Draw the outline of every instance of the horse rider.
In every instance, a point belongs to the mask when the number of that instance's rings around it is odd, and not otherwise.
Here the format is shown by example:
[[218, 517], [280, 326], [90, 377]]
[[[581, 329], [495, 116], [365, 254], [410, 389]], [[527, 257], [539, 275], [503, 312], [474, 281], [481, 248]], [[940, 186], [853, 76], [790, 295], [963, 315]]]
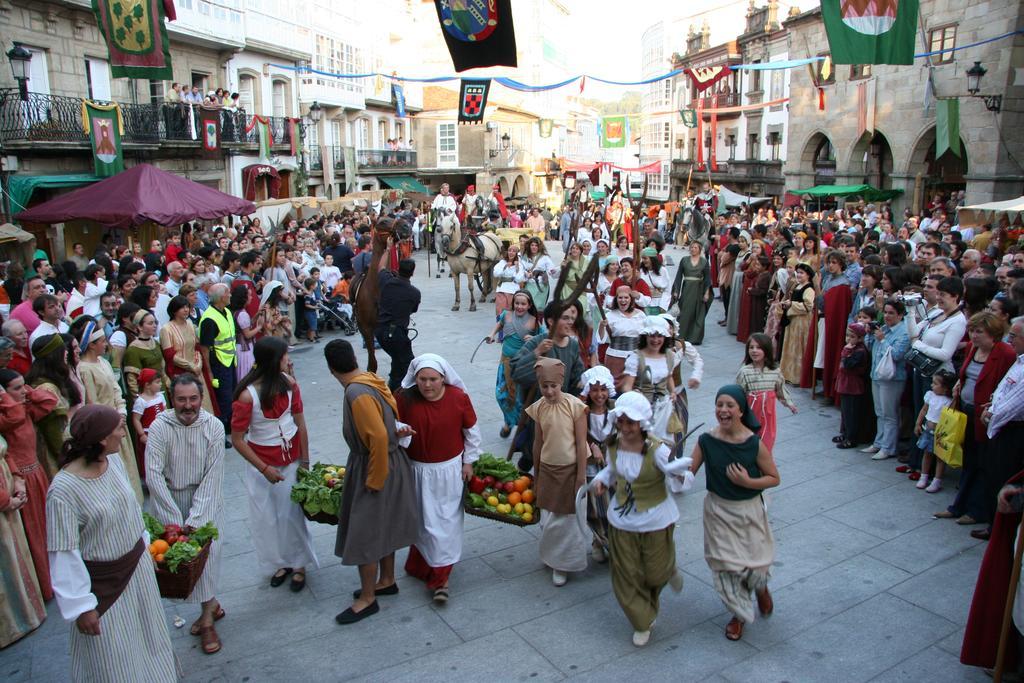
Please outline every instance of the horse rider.
[[483, 203], [482, 198], [477, 195], [475, 185], [469, 185], [462, 199], [461, 204], [460, 221], [465, 225], [472, 222], [471, 218], [479, 214], [482, 209]]
[[443, 183], [440, 188], [440, 192], [434, 199], [430, 208], [431, 215], [430, 230], [433, 233], [442, 216], [446, 212], [450, 212], [455, 216], [458, 211], [458, 204], [454, 196], [450, 195], [450, 188], [448, 183]]
[[388, 381], [389, 388], [394, 392], [399, 387], [414, 357], [409, 332], [411, 314], [417, 312], [421, 299], [421, 292], [410, 282], [415, 269], [415, 262], [412, 258], [399, 261], [397, 275], [383, 268], [379, 275], [378, 321], [374, 336], [381, 347], [391, 358], [391, 368]]

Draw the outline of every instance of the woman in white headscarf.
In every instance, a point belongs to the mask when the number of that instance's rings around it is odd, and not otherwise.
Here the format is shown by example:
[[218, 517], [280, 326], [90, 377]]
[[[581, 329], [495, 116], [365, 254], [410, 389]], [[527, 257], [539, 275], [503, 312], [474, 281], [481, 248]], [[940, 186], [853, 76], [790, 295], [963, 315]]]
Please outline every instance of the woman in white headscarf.
[[405, 568], [406, 573], [422, 580], [433, 593], [434, 602], [443, 603], [449, 599], [449, 577], [454, 564], [461, 558], [463, 521], [463, 483], [472, 476], [472, 464], [479, 458], [481, 438], [476, 414], [464, 383], [451, 365], [439, 355], [427, 353], [414, 358], [402, 382], [402, 391], [396, 396], [400, 418], [412, 429], [412, 440], [405, 449], [413, 465], [419, 509], [419, 533], [416, 543], [411, 546]]
[[261, 303], [258, 315], [262, 315], [264, 320], [264, 331], [267, 336], [275, 336], [290, 340], [292, 331], [292, 324], [288, 316], [281, 313], [280, 304], [284, 291], [282, 283], [275, 281], [270, 281], [265, 284], [261, 297]]
[[629, 391], [620, 395], [611, 411], [616, 423], [616, 432], [609, 441], [607, 465], [595, 478], [593, 488], [600, 496], [614, 484], [615, 490], [608, 513], [612, 587], [618, 602], [634, 628], [633, 644], [638, 647], [646, 645], [659, 610], [659, 596], [667, 583], [678, 593], [682, 588], [682, 576], [677, 569], [673, 531], [680, 512], [669, 494], [687, 491], [692, 485], [691, 458], [670, 459], [670, 446], [663, 443], [650, 433], [652, 411], [648, 400], [638, 392]]

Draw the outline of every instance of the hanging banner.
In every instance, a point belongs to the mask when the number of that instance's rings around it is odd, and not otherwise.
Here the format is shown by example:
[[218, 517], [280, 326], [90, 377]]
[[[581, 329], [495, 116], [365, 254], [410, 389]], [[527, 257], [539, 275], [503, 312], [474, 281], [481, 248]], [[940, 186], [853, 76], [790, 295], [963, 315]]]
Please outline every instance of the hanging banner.
[[702, 92], [727, 76], [732, 72], [728, 65], [691, 68], [685, 70], [692, 80], [698, 92]]
[[456, 72], [487, 66], [517, 66], [516, 42], [510, 0], [435, 0], [435, 5], [443, 36], [449, 51]]
[[250, 135], [255, 128], [257, 134], [260, 157], [269, 160], [271, 155], [271, 136], [269, 128], [269, 119], [254, 114], [245, 129], [245, 132]]
[[397, 83], [392, 83], [392, 93], [397, 117], [402, 118], [406, 117], [405, 98], [403, 86]]
[[335, 180], [334, 173], [334, 169], [333, 146], [323, 143], [319, 146], [321, 157], [321, 163], [323, 174], [325, 189], [325, 195], [330, 199], [336, 198], [337, 194], [334, 187]]
[[865, 133], [874, 133], [875, 108], [875, 88], [876, 82], [874, 78], [870, 78], [857, 84], [858, 116], [858, 138]]
[[833, 62], [837, 64], [879, 64], [908, 65], [913, 64], [919, 6], [918, 0], [821, 0], [821, 10]]
[[735, 113], [741, 113], [781, 105], [790, 101], [790, 98], [781, 98], [777, 99], [750, 105], [742, 105], [727, 107], [703, 108], [703, 114], [708, 115], [714, 113], [718, 114]]
[[704, 155], [703, 153], [705, 142], [703, 134], [703, 98], [698, 98], [696, 115], [697, 121], [697, 156], [696, 160], [698, 170], [704, 170]]
[[134, 78], [158, 80], [169, 80], [173, 78], [167, 28], [164, 19], [174, 21], [176, 17], [173, 0], [92, 0], [92, 8], [99, 28], [108, 49], [111, 75], [116, 78]]
[[297, 157], [301, 149], [301, 124], [299, 118], [288, 118], [290, 149], [290, 154]]
[[625, 116], [610, 116], [601, 119], [601, 148], [622, 148], [626, 146], [627, 131], [627, 120]]
[[709, 160], [710, 170], [714, 172], [718, 171], [717, 160], [717, 131], [718, 117], [715, 111], [718, 100], [718, 94], [712, 96], [712, 106], [710, 124], [710, 139]]
[[220, 137], [220, 116], [221, 110], [212, 108], [200, 107], [200, 112], [201, 133], [203, 156], [205, 158], [218, 158], [221, 152]]
[[552, 119], [540, 119], [538, 123], [539, 127], [539, 136], [542, 138], [548, 138], [551, 136], [553, 128], [553, 123], [554, 123]]
[[959, 100], [955, 98], [936, 100], [936, 144], [935, 159], [939, 158], [948, 150], [958, 157], [961, 157], [961, 150], [959, 128]]
[[491, 83], [490, 79], [462, 79], [460, 90], [458, 124], [478, 124], [483, 122], [488, 94]]
[[681, 109], [680, 114], [683, 125], [687, 128], [695, 128], [697, 125], [697, 114], [695, 109]]
[[116, 104], [102, 105], [82, 99], [82, 112], [83, 130], [89, 137], [94, 156], [94, 175], [102, 177], [112, 176], [124, 170], [121, 138], [124, 128], [120, 106]]

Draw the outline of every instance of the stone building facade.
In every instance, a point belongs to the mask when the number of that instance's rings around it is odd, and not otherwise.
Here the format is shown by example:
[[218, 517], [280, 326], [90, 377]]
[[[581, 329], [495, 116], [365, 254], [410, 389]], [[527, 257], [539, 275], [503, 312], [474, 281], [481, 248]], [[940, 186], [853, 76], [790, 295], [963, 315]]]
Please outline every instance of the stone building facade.
[[[805, 68], [791, 71], [787, 153], [784, 168], [787, 192], [820, 184], [858, 184], [867, 182], [879, 188], [904, 190], [893, 206], [920, 209], [934, 193], [965, 189], [969, 204], [1011, 198], [1024, 193], [1024, 86], [1024, 37], [1020, 35], [965, 49], [915, 60], [911, 66], [869, 65], [832, 65], [830, 74], [822, 75], [820, 62], [816, 73], [824, 96], [824, 109], [819, 109], [819, 93]], [[923, 30], [918, 33], [915, 54], [977, 43], [1013, 31], [1021, 26], [1024, 10], [1019, 0], [986, 0], [974, 3], [959, 3], [946, 0], [922, 0], [920, 8]], [[828, 54], [829, 47], [819, 8], [790, 16], [783, 24], [788, 33], [791, 58]], [[961, 158], [947, 152], [935, 160], [936, 113], [929, 101], [931, 92], [938, 98], [957, 97], [960, 102]], [[988, 70], [981, 84], [982, 94], [1003, 94], [1001, 113], [990, 112], [981, 98], [969, 97], [965, 72], [977, 61]]]

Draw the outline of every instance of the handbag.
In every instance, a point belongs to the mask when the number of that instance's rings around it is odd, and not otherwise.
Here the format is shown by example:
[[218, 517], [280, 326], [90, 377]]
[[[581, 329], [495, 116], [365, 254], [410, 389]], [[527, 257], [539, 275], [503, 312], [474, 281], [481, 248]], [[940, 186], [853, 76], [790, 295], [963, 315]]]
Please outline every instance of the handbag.
[[887, 347], [884, 352], [876, 367], [875, 372], [877, 380], [882, 381], [887, 381], [892, 380], [895, 375], [895, 364], [893, 360], [891, 347]]
[[931, 357], [915, 348], [911, 348], [905, 355], [906, 361], [923, 377], [930, 378], [943, 364], [943, 362]]
[[942, 409], [939, 421], [936, 425], [934, 437], [934, 454], [949, 466], [954, 467], [961, 467], [963, 460], [963, 445], [967, 424], [967, 414], [955, 408], [953, 404]]

